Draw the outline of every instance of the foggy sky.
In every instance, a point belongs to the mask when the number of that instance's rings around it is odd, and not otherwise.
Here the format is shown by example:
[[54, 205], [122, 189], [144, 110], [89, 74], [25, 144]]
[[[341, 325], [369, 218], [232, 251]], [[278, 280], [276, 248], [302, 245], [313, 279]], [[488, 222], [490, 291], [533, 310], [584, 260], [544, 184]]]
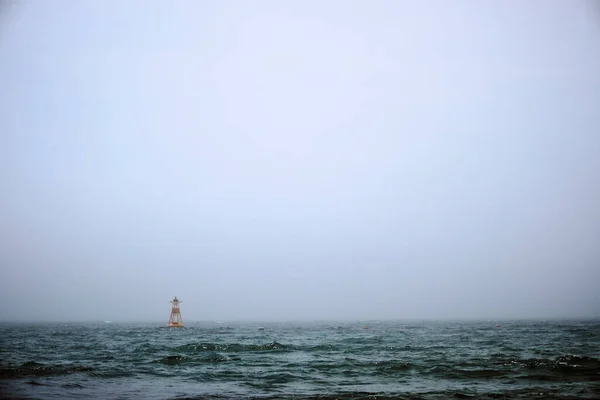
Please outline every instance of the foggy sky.
[[167, 321], [171, 297], [179, 296], [184, 320], [392, 319], [600, 317], [600, 21], [586, 2], [576, 1], [188, 1], [127, 1], [33, 1], [17, 3], [0, 21], [0, 320], [57, 320]]

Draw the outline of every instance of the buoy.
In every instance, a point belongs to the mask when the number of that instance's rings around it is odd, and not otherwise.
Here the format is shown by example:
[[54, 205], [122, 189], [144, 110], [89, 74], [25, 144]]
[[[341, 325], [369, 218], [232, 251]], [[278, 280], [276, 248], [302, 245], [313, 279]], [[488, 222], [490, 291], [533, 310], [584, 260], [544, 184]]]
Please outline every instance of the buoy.
[[179, 301], [175, 295], [174, 300], [170, 301], [172, 304], [172, 308], [169, 320], [168, 326], [171, 327], [184, 327], [180, 311], [180, 309], [179, 304], [183, 301]]

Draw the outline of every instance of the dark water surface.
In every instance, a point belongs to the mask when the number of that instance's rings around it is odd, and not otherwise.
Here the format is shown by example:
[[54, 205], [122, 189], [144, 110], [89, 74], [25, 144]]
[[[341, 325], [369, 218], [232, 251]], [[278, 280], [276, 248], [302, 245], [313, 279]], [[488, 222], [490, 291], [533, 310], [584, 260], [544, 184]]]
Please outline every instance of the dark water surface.
[[380, 399], [513, 398], [548, 398], [569, 399], [600, 398], [600, 321], [581, 321], [577, 322], [504, 322], [498, 327], [495, 322], [427, 322], [419, 323], [393, 322], [369, 323], [369, 329], [364, 329], [364, 323], [326, 323], [264, 324], [265, 330], [258, 330], [259, 324], [188, 323], [185, 328], [166, 328], [156, 324], [5, 324], [0, 326], [0, 397], [9, 398], [195, 399], [206, 398]]

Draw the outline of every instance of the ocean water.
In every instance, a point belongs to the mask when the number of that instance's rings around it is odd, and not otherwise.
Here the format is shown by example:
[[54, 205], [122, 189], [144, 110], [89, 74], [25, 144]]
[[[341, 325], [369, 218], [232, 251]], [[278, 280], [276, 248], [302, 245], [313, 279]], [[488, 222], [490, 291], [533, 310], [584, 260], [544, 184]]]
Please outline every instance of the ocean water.
[[320, 322], [316, 323], [263, 324], [265, 330], [259, 330], [259, 324], [227, 323], [187, 323], [186, 328], [167, 328], [158, 324], [0, 324], [0, 398], [79, 399], [287, 399], [444, 399], [451, 398], [600, 399], [600, 321], [538, 322], [497, 322], [383, 322], [355, 323]]

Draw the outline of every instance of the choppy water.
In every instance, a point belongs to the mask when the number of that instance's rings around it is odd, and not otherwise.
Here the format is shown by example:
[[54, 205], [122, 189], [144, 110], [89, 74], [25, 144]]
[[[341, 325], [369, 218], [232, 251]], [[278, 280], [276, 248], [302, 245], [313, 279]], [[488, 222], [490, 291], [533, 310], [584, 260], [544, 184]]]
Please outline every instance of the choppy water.
[[503, 322], [498, 328], [494, 322], [464, 323], [409, 323], [395, 322], [369, 323], [369, 329], [358, 323], [265, 324], [261, 331], [256, 324], [228, 324], [188, 323], [186, 328], [166, 328], [156, 324], [79, 324], [0, 325], [0, 397], [56, 399], [72, 398], [133, 399], [265, 398], [360, 399], [388, 398], [405, 399], [484, 398], [600, 398], [600, 322]]

